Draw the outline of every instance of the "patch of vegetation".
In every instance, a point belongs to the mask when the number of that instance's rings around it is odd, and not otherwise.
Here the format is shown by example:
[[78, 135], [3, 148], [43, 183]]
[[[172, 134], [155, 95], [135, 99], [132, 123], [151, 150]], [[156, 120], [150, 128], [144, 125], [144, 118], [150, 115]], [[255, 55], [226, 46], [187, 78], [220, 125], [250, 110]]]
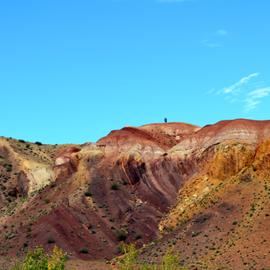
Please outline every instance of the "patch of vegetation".
[[135, 246], [133, 245], [124, 245], [126, 244], [120, 246], [121, 253], [122, 252], [124, 255], [123, 259], [117, 263], [117, 268], [118, 266], [119, 270], [130, 270], [135, 269], [135, 268], [137, 264], [138, 251], [137, 251]]
[[8, 240], [12, 239], [16, 236], [14, 232], [6, 232], [5, 237], [6, 240]]
[[162, 256], [161, 263], [159, 264], [150, 264], [140, 261], [138, 257], [139, 253], [135, 246], [133, 245], [134, 244], [130, 245], [123, 244], [123, 245], [119, 247], [123, 254], [123, 257], [116, 263], [117, 269], [122, 270], [187, 270], [179, 264], [180, 258], [179, 260], [179, 256], [175, 255], [172, 251], [167, 251], [163, 257]]
[[4, 166], [7, 172], [11, 172], [12, 170], [12, 166], [13, 168], [12, 164], [6, 164], [2, 165]]
[[128, 185], [128, 181], [127, 181], [124, 179], [122, 179], [122, 183], [124, 186]]
[[39, 247], [32, 251], [29, 251], [26, 256], [23, 262], [15, 264], [11, 269], [12, 270], [64, 270], [65, 268], [65, 264], [67, 260], [67, 256], [65, 252], [59, 248], [60, 247], [55, 246], [51, 255], [46, 254], [43, 248]]
[[111, 190], [119, 190], [119, 185], [117, 183], [113, 183], [111, 186]]
[[17, 204], [16, 202], [11, 202], [13, 203], [9, 203], [7, 207], [3, 213], [4, 217], [6, 215], [10, 216], [15, 212]]
[[50, 202], [50, 200], [48, 199], [44, 199], [44, 203], [47, 204], [51, 203]]
[[92, 197], [92, 193], [88, 191], [83, 194], [87, 197]]
[[196, 237], [200, 234], [202, 233], [200, 232], [194, 232], [193, 230], [192, 235], [192, 237]]
[[53, 237], [49, 237], [47, 240], [47, 243], [50, 244], [54, 244], [55, 243], [55, 239]]
[[123, 230], [125, 229], [120, 229], [122, 230], [118, 230], [116, 233], [116, 236], [119, 242], [120, 241], [125, 241], [127, 239], [127, 235], [128, 235], [127, 231]]
[[38, 141], [36, 142], [35, 143], [35, 144], [41, 146], [42, 144], [42, 143]]
[[89, 252], [88, 248], [84, 247], [80, 249], [80, 253], [83, 254], [88, 254]]

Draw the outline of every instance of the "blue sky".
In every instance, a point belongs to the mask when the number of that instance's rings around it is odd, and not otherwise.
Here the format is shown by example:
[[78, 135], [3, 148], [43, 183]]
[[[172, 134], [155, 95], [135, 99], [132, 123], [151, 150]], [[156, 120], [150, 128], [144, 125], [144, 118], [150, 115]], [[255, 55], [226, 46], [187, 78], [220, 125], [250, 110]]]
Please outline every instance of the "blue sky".
[[47, 143], [60, 143], [94, 141], [111, 131], [130, 124], [135, 126], [155, 122], [162, 122], [165, 116], [170, 121], [179, 121], [202, 125], [225, 119], [239, 118], [270, 119], [269, 107], [270, 101], [270, 19], [269, 15], [270, 1], [266, 0], [145, 0], [23, 0], [3, 0], [0, 4], [0, 110], [1, 116], [0, 135]]

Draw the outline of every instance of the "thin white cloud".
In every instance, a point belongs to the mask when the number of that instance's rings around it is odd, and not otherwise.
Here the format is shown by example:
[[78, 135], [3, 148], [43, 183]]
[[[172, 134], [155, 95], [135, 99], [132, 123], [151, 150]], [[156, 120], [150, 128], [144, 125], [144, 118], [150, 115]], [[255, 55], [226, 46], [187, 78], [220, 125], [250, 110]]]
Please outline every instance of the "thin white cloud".
[[253, 73], [249, 75], [242, 78], [237, 82], [228, 87], [226, 87], [221, 90], [220, 89], [220, 93], [227, 94], [234, 94], [240, 92], [244, 86], [248, 84], [250, 81], [252, 79], [259, 76], [259, 73]]
[[257, 89], [253, 91], [252, 91], [247, 94], [247, 98], [243, 101], [245, 101], [245, 112], [248, 112], [254, 109], [260, 104], [262, 100], [270, 95], [270, 87], [266, 87], [264, 88]]
[[206, 39], [207, 40], [202, 40], [201, 42], [203, 46], [210, 48], [218, 48], [222, 47], [222, 44], [217, 42], [213, 42]]
[[230, 86], [223, 88], [219, 90], [212, 90], [207, 93], [212, 94], [220, 96], [223, 96], [224, 100], [229, 103], [239, 103], [242, 108], [243, 112], [247, 113], [257, 108], [258, 105], [262, 102], [264, 98], [270, 96], [270, 87], [265, 86], [264, 81], [257, 79], [260, 75], [257, 71], [256, 73], [252, 73], [242, 78], [238, 81]]
[[220, 29], [215, 33], [219, 36], [227, 36], [229, 34], [227, 30], [223, 29]]
[[201, 43], [204, 47], [213, 48], [219, 48], [223, 47], [224, 41], [226, 40], [224, 40], [229, 34], [229, 32], [225, 29], [220, 29], [210, 35], [205, 39], [201, 41]]

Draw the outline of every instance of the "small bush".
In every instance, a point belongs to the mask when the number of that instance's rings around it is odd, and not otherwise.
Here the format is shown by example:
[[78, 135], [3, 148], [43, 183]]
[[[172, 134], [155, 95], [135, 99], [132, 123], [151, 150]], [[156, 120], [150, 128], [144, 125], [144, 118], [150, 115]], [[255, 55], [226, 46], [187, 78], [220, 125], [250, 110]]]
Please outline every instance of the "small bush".
[[116, 234], [118, 241], [125, 241], [127, 238], [127, 232], [122, 229], [120, 231], [119, 229], [116, 233]]
[[173, 251], [167, 251], [167, 253], [163, 256], [162, 261], [162, 269], [167, 270], [180, 270], [179, 261], [179, 260], [178, 256], [175, 255], [171, 252]]
[[119, 185], [115, 183], [114, 182], [111, 186], [111, 190], [119, 190]]
[[42, 143], [37, 141], [36, 143], [35, 141], [35, 144], [41, 146], [42, 144]]
[[80, 249], [80, 253], [84, 254], [88, 254], [89, 252], [88, 248], [84, 247]]
[[136, 265], [138, 254], [138, 252], [133, 244], [129, 245], [124, 244], [120, 246], [120, 249], [121, 251], [124, 255], [123, 259], [119, 262], [117, 266], [119, 269], [120, 270], [131, 270], [135, 269], [134, 266]]
[[48, 199], [44, 199], [44, 203], [47, 204], [51, 203], [50, 202], [50, 200]]
[[83, 194], [87, 197], [91, 197], [92, 195], [92, 193], [88, 191]]
[[13, 167], [12, 164], [6, 164], [2, 165], [4, 166], [7, 172], [11, 172]]
[[50, 244], [51, 244], [55, 243], [55, 242], [54, 238], [50, 237], [47, 239], [47, 243]]
[[67, 256], [63, 251], [63, 250], [56, 246], [55, 246], [53, 250], [52, 255], [49, 257], [48, 262], [48, 270], [64, 270], [65, 268], [65, 264], [67, 260]]
[[196, 237], [202, 232], [192, 232], [192, 237]]

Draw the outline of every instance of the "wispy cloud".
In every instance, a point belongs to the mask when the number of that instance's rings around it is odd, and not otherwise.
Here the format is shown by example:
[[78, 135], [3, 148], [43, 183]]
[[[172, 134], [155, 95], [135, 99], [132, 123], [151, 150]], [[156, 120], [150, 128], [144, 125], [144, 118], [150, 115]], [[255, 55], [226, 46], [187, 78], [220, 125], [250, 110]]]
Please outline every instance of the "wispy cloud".
[[226, 38], [229, 34], [229, 32], [225, 29], [220, 29], [210, 35], [205, 39], [202, 40], [201, 43], [204, 46], [210, 48], [218, 48], [223, 47], [224, 42], [224, 38]]
[[243, 112], [247, 113], [257, 108], [258, 105], [262, 102], [264, 98], [270, 96], [270, 87], [265, 86], [265, 82], [258, 79], [260, 75], [258, 72], [256, 72], [243, 77], [238, 81], [227, 87], [223, 88], [219, 90], [214, 90], [208, 91], [208, 94], [212, 94], [222, 96], [224, 100], [230, 103], [237, 103], [241, 104]]
[[202, 40], [201, 42], [203, 46], [210, 48], [218, 48], [222, 47], [222, 44], [217, 42], [212, 41], [205, 39], [207, 40]]
[[228, 87], [226, 87], [221, 90], [220, 89], [220, 93], [227, 94], [233, 94], [241, 92], [242, 88], [249, 83], [251, 79], [259, 76], [259, 73], [253, 73], [249, 75], [242, 78], [237, 82]]
[[244, 107], [245, 112], [248, 112], [254, 109], [261, 103], [262, 99], [266, 98], [270, 93], [270, 87], [266, 87], [264, 88], [256, 89], [256, 90], [249, 92], [246, 99], [245, 100], [245, 109]]
[[215, 33], [219, 36], [227, 36], [229, 34], [227, 30], [223, 29], [220, 29]]

